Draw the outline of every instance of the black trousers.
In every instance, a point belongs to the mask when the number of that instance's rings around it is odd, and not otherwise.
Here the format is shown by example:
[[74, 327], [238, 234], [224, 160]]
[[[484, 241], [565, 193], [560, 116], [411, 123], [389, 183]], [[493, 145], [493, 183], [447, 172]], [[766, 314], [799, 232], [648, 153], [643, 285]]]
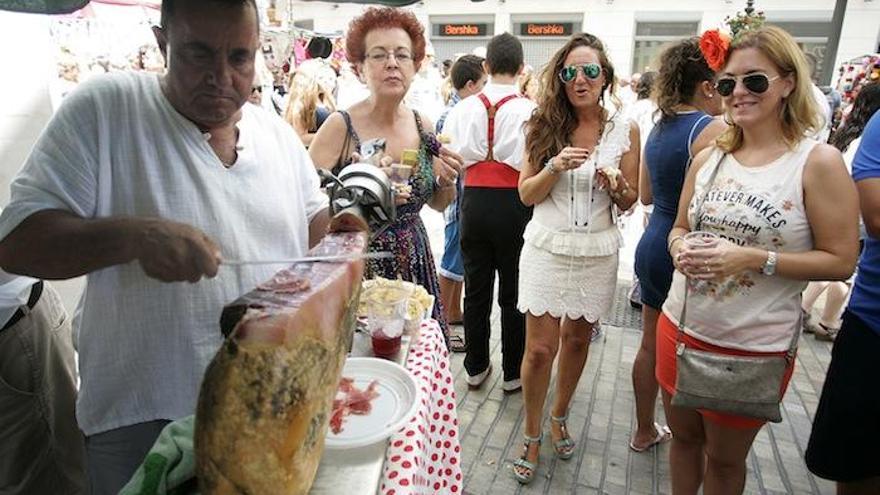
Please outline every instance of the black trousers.
[[464, 187], [460, 214], [461, 244], [465, 276], [464, 322], [465, 338], [467, 349], [464, 364], [469, 375], [475, 375], [484, 371], [490, 364], [490, 319], [495, 273], [499, 275], [498, 303], [501, 309], [503, 380], [519, 379], [525, 343], [525, 316], [517, 310], [519, 257], [523, 244], [523, 232], [531, 216], [531, 209], [523, 205], [519, 198], [517, 188], [503, 189]]

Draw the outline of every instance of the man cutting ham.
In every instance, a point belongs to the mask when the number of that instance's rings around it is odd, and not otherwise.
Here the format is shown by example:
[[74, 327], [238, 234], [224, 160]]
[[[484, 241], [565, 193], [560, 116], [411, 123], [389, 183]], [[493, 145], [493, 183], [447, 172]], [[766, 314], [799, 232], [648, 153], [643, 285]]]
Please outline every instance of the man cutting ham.
[[242, 260], [281, 259], [303, 256], [327, 229], [327, 202], [310, 159], [293, 130], [277, 117], [253, 106], [245, 106], [254, 78], [254, 58], [259, 45], [257, 12], [254, 0], [213, 0], [198, 2], [163, 1], [161, 25], [153, 28], [168, 69], [163, 76], [127, 72], [90, 80], [68, 96], [43, 133], [12, 186], [11, 202], [0, 217], [0, 266], [8, 272], [46, 279], [88, 276], [74, 330], [82, 381], [77, 402], [77, 420], [86, 437], [87, 468], [93, 493], [118, 493], [142, 459], [167, 421], [193, 414], [203, 372], [222, 341], [217, 322], [223, 305], [270, 277], [278, 265], [219, 266], [222, 257]]

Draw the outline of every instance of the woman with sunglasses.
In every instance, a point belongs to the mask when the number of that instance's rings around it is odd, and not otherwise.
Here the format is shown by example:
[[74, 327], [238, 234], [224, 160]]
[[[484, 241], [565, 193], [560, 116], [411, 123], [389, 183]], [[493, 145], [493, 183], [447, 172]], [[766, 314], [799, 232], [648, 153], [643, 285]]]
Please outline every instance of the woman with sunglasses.
[[[606, 95], [614, 95], [616, 84], [614, 72], [602, 42], [591, 34], [575, 34], [553, 57], [542, 75], [542, 91], [534, 114], [527, 124], [526, 155], [519, 181], [519, 194], [524, 204], [534, 207], [533, 216], [524, 233], [524, 245], [520, 258], [519, 309], [526, 314], [526, 346], [521, 373], [525, 407], [525, 447], [521, 458], [514, 462], [513, 474], [520, 483], [530, 483], [537, 471], [539, 446], [542, 438], [542, 412], [549, 385], [554, 358], [559, 354], [556, 389], [550, 413], [550, 431], [554, 451], [559, 459], [569, 459], [575, 454], [575, 444], [567, 427], [569, 405], [587, 358], [592, 326], [610, 309], [615, 291], [621, 238], [614, 217], [614, 207], [626, 210], [636, 201], [640, 142], [637, 124], [629, 122], [620, 112], [612, 114], [604, 106]], [[579, 412], [574, 419], [579, 425], [588, 420]]]
[[414, 14], [406, 10], [387, 7], [368, 9], [350, 23], [346, 39], [346, 54], [358, 76], [370, 90], [369, 97], [344, 111], [332, 114], [316, 134], [309, 149], [310, 156], [317, 167], [337, 171], [351, 163], [357, 156], [360, 142], [380, 137], [386, 140], [385, 152], [391, 162], [400, 164], [402, 152], [407, 149], [418, 150], [419, 160], [408, 182], [412, 193], [397, 195], [397, 218], [390, 227], [371, 240], [369, 251], [388, 251], [394, 253], [393, 258], [369, 260], [367, 264], [367, 278], [380, 277], [410, 281], [424, 286], [437, 300], [432, 314], [447, 335], [448, 329], [440, 300], [439, 283], [426, 229], [418, 213], [425, 204], [441, 213], [455, 196], [455, 180], [461, 165], [461, 157], [439, 146], [433, 135], [433, 124], [418, 112], [405, 106], [403, 101], [415, 74], [424, 58], [426, 44], [423, 28]]
[[656, 424], [654, 414], [658, 391], [655, 370], [656, 323], [670, 287], [674, 268], [666, 249], [666, 240], [674, 222], [684, 179], [693, 157], [711, 144], [727, 127], [723, 120], [712, 118], [721, 114], [721, 99], [713, 85], [715, 73], [708, 65], [699, 48], [699, 38], [695, 37], [670, 46], [662, 53], [659, 60], [660, 70], [654, 85], [653, 95], [657, 103], [659, 119], [647, 138], [639, 181], [640, 200], [643, 204], [655, 206], [649, 222], [635, 252], [635, 269], [641, 289], [643, 337], [632, 368], [637, 425], [629, 445], [634, 452], [642, 452], [671, 438], [670, 428]]
[[[808, 280], [845, 280], [852, 273], [857, 256], [857, 194], [838, 150], [805, 137], [820, 124], [811, 93], [809, 73], [802, 52], [787, 32], [771, 26], [741, 33], [722, 54], [724, 60], [712, 59], [720, 68], [714, 89], [722, 96], [729, 128], [716, 140], [716, 145], [699, 153], [687, 175], [674, 226], [669, 235], [667, 246], [677, 270], [657, 325], [657, 374], [672, 431], [670, 462], [673, 494], [696, 494], [701, 484], [706, 495], [740, 493], [744, 490], [747, 454], [765, 420], [717, 411], [671, 405], [676, 391], [676, 346], [682, 344], [685, 348], [726, 355], [786, 358], [789, 364], [781, 378], [781, 397], [794, 370], [794, 342], [800, 331], [800, 295]], [[699, 245], [683, 238], [687, 233], [700, 230], [718, 236], [718, 242]]]

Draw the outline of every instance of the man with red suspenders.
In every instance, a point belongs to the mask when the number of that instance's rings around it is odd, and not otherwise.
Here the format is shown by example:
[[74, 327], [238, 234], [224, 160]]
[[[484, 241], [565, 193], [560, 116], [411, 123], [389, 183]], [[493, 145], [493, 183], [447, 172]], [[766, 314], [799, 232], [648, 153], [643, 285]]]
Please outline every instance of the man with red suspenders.
[[499, 275], [498, 303], [501, 308], [503, 388], [507, 393], [520, 390], [520, 368], [525, 342], [525, 316], [517, 310], [519, 256], [523, 243], [522, 234], [531, 216], [531, 209], [523, 205], [519, 198], [517, 187], [525, 143], [524, 125], [534, 110], [536, 104], [517, 93], [517, 78], [523, 67], [523, 52], [521, 43], [510, 33], [494, 36], [488, 44], [485, 67], [491, 79], [482, 92], [465, 99], [450, 111], [443, 131], [451, 140], [450, 148], [461, 154], [465, 161], [464, 189], [461, 208], [461, 249], [464, 261], [465, 281], [464, 322], [466, 353], [464, 362], [468, 375], [467, 382], [472, 387], [479, 387], [491, 373], [490, 348], [490, 319], [495, 272]]

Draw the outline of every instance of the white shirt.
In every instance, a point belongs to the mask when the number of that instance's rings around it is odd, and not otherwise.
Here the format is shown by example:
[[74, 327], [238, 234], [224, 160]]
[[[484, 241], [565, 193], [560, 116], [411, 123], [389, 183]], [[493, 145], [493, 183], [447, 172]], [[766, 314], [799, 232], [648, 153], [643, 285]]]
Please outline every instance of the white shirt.
[[630, 105], [626, 108], [628, 118], [633, 121], [638, 125], [640, 134], [640, 149], [643, 154], [646, 142], [655, 124], [655, 120], [657, 112], [657, 107], [653, 100], [648, 98], [638, 100]]
[[[452, 140], [446, 147], [462, 155], [466, 167], [485, 159], [488, 153], [488, 122], [487, 113], [484, 105], [477, 95], [472, 95], [458, 103], [449, 113], [442, 132]], [[524, 97], [511, 99], [498, 109], [496, 114], [493, 152], [495, 160], [506, 164], [517, 170], [521, 170], [525, 146], [525, 125], [536, 106], [534, 102]], [[510, 94], [519, 94], [516, 85], [502, 85], [491, 82], [484, 87], [483, 93], [493, 105]]]
[[618, 169], [623, 156], [631, 147], [630, 138], [631, 124], [629, 118], [617, 112], [606, 125], [599, 143], [581, 167], [565, 172], [559, 172], [560, 176], [545, 199], [534, 206], [533, 215], [524, 232], [524, 239], [533, 245], [559, 255], [572, 256], [608, 256], [617, 252], [622, 240], [613, 215], [613, 203], [607, 191], [599, 189], [595, 178], [597, 169], [608, 167]]
[[[39, 139], [25, 165], [11, 186], [11, 202], [0, 217], [0, 239], [8, 235], [22, 220], [42, 209], [64, 209], [87, 219], [120, 215], [160, 217], [196, 226], [218, 243], [225, 258], [256, 259], [296, 257], [308, 251], [308, 223], [327, 203], [311, 160], [293, 130], [277, 116], [253, 105], [245, 105], [239, 127], [239, 158], [233, 167], [225, 169], [196, 125], [177, 112], [161, 93], [157, 74], [119, 73], [90, 80], [68, 96]], [[90, 272], [73, 327], [82, 383], [77, 402], [77, 420], [86, 435], [157, 419], [176, 419], [193, 413], [205, 369], [222, 342], [219, 324], [222, 306], [271, 277], [280, 266], [221, 267], [216, 278], [195, 283], [163, 283], [147, 277], [137, 262]]]
[[31, 286], [38, 280], [27, 277], [10, 274], [0, 269], [0, 329], [4, 326], [14, 314], [19, 307], [26, 304], [30, 294]]
[[440, 117], [445, 109], [445, 105], [440, 93], [440, 89], [442, 82], [442, 78], [439, 78], [439, 72], [434, 76], [435, 70], [429, 69], [425, 71], [417, 73], [413, 78], [408, 92], [405, 98], [405, 102], [408, 107], [418, 110], [419, 112], [429, 118], [432, 122], [436, 122]]
[[811, 137], [821, 143], [826, 143], [830, 135], [832, 119], [831, 108], [827, 98], [819, 87], [815, 84], [811, 84], [812, 96], [819, 110], [818, 115], [820, 123], [818, 128]]
[[[805, 209], [803, 193], [803, 172], [808, 155], [817, 143], [811, 139], [803, 139], [797, 147], [770, 163], [756, 167], [743, 167], [731, 154], [727, 154], [707, 194], [706, 187], [721, 151], [715, 149], [697, 175], [694, 194], [688, 212], [691, 226], [697, 226], [696, 209], [705, 194], [705, 200], [700, 208], [701, 230], [711, 231], [740, 246], [751, 246], [778, 252], [806, 252], [813, 248], [812, 233]], [[696, 282], [689, 289], [684, 328], [686, 333], [703, 341], [726, 348], [757, 352], [782, 352], [788, 349], [794, 332], [800, 332], [801, 294], [808, 282], [778, 276], [768, 276], [752, 271], [746, 271], [717, 281]], [[676, 325], [681, 315], [686, 281], [682, 273], [676, 271], [663, 311]]]

